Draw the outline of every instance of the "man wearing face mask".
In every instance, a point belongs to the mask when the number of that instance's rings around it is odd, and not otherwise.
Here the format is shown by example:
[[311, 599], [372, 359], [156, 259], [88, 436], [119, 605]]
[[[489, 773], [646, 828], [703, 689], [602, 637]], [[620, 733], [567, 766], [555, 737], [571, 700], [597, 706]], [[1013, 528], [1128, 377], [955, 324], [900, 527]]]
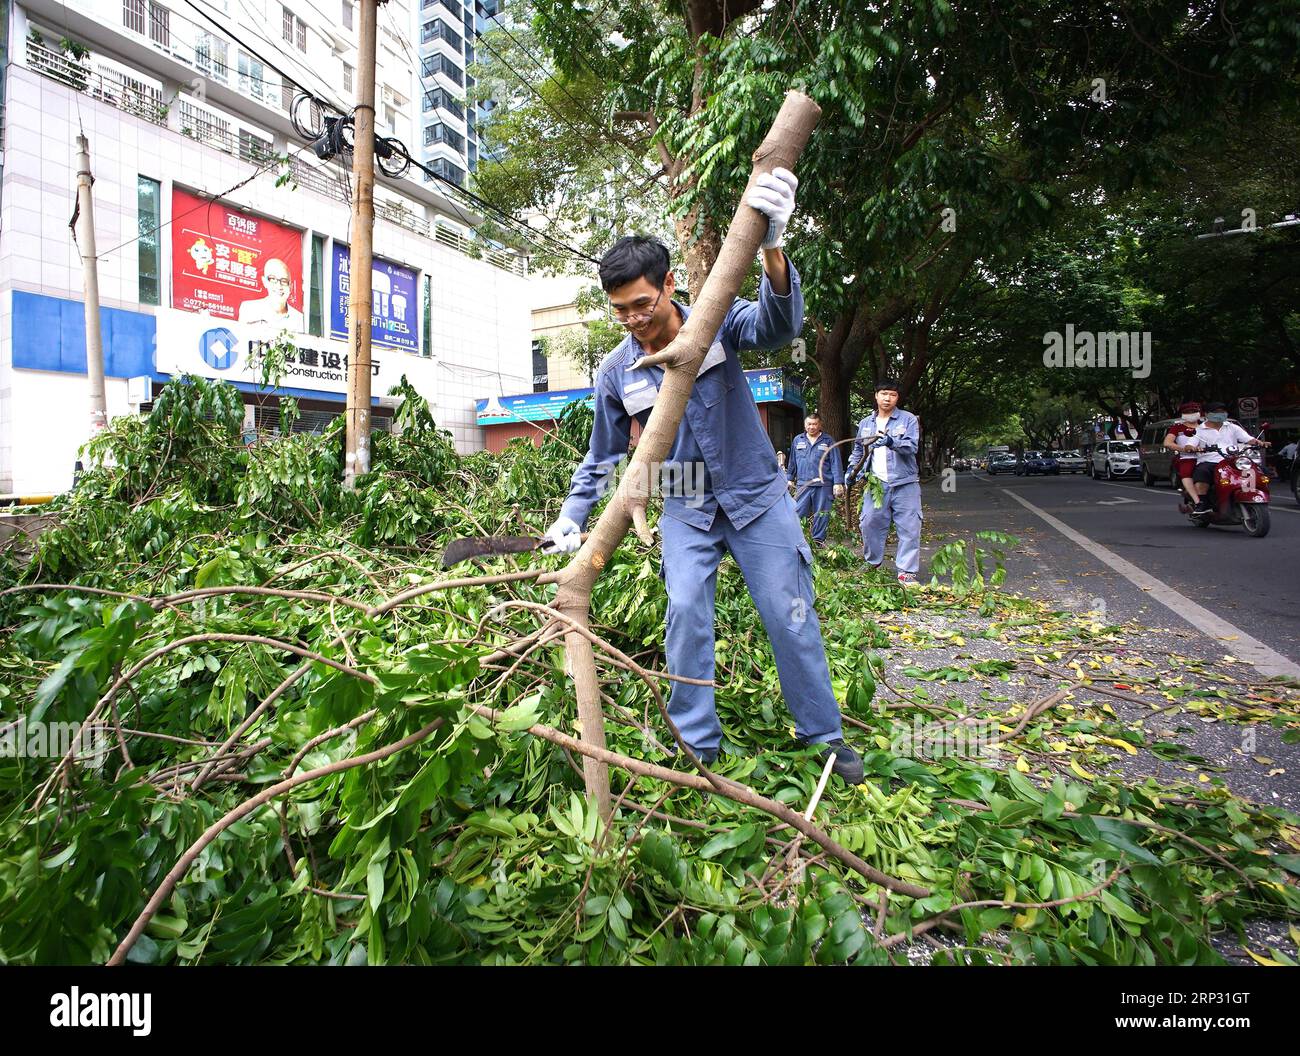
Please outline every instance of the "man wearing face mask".
[[1180, 420], [1169, 427], [1162, 446], [1174, 453], [1174, 474], [1181, 484], [1191, 503], [1196, 504], [1199, 498], [1192, 480], [1197, 456], [1189, 449], [1201, 420], [1201, 405], [1195, 402], [1186, 402], [1179, 407]]
[[[771, 643], [784, 700], [794, 718], [797, 740], [834, 759], [833, 770], [848, 783], [861, 783], [865, 772], [859, 755], [845, 743], [812, 594], [812, 555], [737, 355], [741, 349], [782, 347], [798, 335], [804, 318], [799, 275], [782, 250], [782, 234], [792, 212], [797, 179], [786, 169], [760, 176], [747, 202], [770, 219], [762, 248], [763, 271], [757, 302], [735, 299], [701, 365], [669, 456], [670, 464], [700, 467], [692, 476], [704, 486], [690, 501], [665, 493], [659, 525], [662, 541], [662, 572], [668, 597], [666, 648], [669, 672], [708, 684], [715, 676], [715, 592], [719, 563], [730, 552], [740, 569]], [[633, 418], [645, 428], [665, 374], [662, 366], [635, 367], [642, 356], [664, 350], [676, 336], [691, 310], [673, 299], [675, 284], [667, 249], [659, 241], [634, 235], [619, 240], [603, 257], [598, 270], [614, 316], [628, 329], [628, 337], [600, 364], [595, 381], [594, 418], [588, 453], [574, 474], [560, 516], [546, 534], [556, 552], [575, 552], [581, 545], [580, 533], [612, 469], [627, 455]], [[724, 734], [716, 712], [713, 685], [674, 681], [667, 709], [682, 738], [706, 765], [717, 759]]]
[[[1193, 475], [1197, 498], [1197, 512], [1210, 512], [1213, 506], [1208, 494], [1215, 479], [1216, 467], [1224, 458], [1222, 451], [1232, 446], [1269, 447], [1268, 443], [1255, 439], [1235, 422], [1229, 422], [1226, 406], [1222, 403], [1210, 403], [1206, 409], [1205, 420], [1196, 430], [1192, 440], [1192, 450], [1197, 452], [1197, 462]], [[1208, 450], [1212, 446], [1221, 450]]]

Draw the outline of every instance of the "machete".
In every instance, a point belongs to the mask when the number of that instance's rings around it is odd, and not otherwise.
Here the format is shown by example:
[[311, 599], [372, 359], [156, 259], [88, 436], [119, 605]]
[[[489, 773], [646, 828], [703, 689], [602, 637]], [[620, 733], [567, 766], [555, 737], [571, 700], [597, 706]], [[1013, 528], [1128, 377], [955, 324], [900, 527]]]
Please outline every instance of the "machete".
[[[444, 569], [475, 558], [534, 552], [552, 553], [552, 550], [543, 549], [551, 540], [526, 536], [491, 536], [489, 537], [467, 537], [454, 540], [445, 550], [441, 563]], [[582, 533], [582, 539], [586, 541], [587, 533]]]

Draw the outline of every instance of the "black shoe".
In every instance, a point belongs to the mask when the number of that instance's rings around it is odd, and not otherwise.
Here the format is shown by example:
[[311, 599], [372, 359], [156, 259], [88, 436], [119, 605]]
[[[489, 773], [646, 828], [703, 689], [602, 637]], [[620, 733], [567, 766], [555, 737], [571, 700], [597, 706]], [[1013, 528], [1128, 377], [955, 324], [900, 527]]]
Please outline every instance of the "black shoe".
[[840, 738], [815, 745], [819, 752], [819, 758], [823, 765], [827, 757], [833, 754], [835, 759], [832, 771], [850, 785], [862, 784], [865, 778], [864, 767], [860, 756]]

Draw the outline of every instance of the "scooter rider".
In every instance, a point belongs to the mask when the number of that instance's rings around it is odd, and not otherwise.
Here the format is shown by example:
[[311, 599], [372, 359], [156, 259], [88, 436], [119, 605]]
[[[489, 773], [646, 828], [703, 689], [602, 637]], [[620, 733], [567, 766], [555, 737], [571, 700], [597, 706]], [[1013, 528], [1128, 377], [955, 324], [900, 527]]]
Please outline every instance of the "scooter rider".
[[1170, 425], [1162, 446], [1175, 454], [1175, 477], [1179, 480], [1191, 503], [1195, 505], [1199, 499], [1192, 480], [1197, 457], [1185, 445], [1190, 445], [1201, 420], [1201, 404], [1190, 400], [1179, 407], [1180, 420]]
[[1268, 447], [1272, 445], [1253, 437], [1235, 422], [1229, 422], [1226, 405], [1222, 403], [1207, 404], [1205, 420], [1196, 430], [1191, 442], [1191, 449], [1197, 453], [1197, 463], [1192, 477], [1198, 498], [1196, 513], [1207, 513], [1212, 511], [1212, 504], [1208, 497], [1209, 490], [1214, 481], [1217, 465], [1225, 458], [1221, 451], [1231, 446]]

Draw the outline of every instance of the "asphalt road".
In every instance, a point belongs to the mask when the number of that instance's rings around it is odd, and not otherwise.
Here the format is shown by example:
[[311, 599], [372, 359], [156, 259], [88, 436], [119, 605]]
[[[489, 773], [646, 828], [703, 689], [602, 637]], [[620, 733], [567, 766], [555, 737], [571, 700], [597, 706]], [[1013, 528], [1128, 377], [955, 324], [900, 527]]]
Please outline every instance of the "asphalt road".
[[[1136, 620], [1150, 627], [1198, 631], [1208, 650], [1220, 654], [1240, 648], [1239, 630], [1291, 662], [1300, 661], [1300, 511], [1288, 489], [1274, 491], [1269, 536], [1251, 539], [1241, 527], [1198, 529], [1177, 513], [1177, 498], [1166, 484], [1147, 489], [1139, 482], [1101, 482], [1082, 475], [1017, 477], [1003, 474], [960, 473], [947, 491], [938, 477], [923, 490], [927, 526], [941, 544], [948, 532], [967, 537], [986, 527], [1014, 534], [1024, 543], [1008, 560], [1006, 588], [1055, 602], [1060, 606], [1086, 612], [1103, 602], [1110, 620]], [[1102, 548], [1157, 580], [1136, 583], [1102, 556]], [[1024, 502], [1059, 522], [1055, 527]], [[1226, 620], [1230, 627], [1213, 627], [1213, 618]], [[1196, 613], [1189, 602], [1210, 612]]]

